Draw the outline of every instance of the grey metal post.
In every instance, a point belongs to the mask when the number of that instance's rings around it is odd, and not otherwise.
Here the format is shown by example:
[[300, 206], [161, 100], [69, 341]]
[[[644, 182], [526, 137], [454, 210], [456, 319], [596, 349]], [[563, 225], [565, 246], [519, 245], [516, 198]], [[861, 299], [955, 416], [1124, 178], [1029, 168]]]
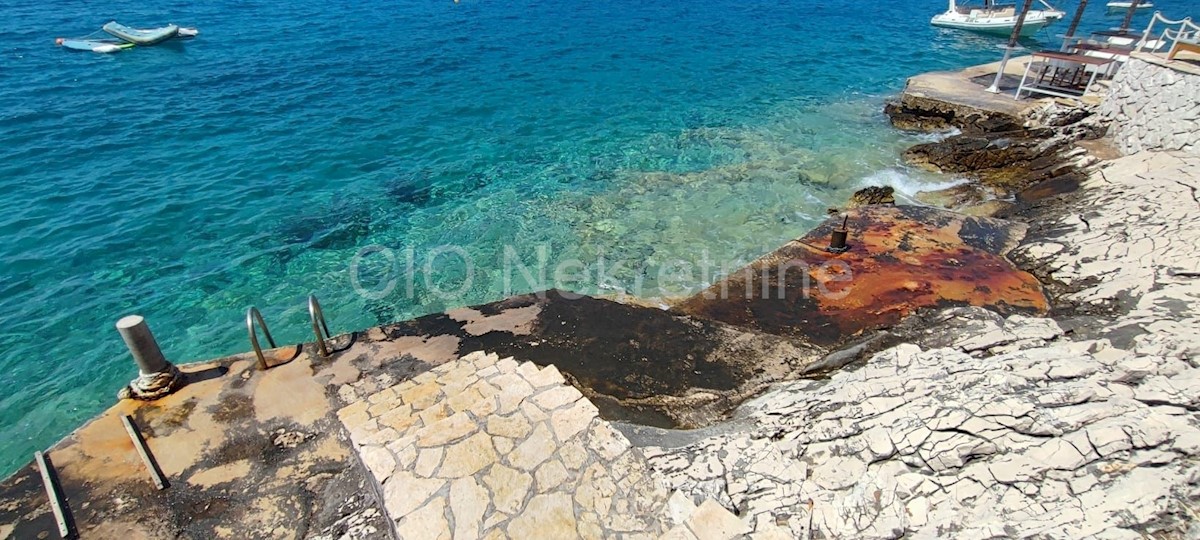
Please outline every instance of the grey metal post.
[[182, 385], [184, 379], [181, 372], [165, 358], [158, 344], [143, 317], [138, 315], [129, 315], [116, 322], [116, 327], [139, 369], [139, 376], [117, 394], [120, 399], [133, 399], [150, 400], [157, 399], [169, 394]]
[[139, 368], [141, 375], [147, 375], [161, 372], [166, 370], [169, 363], [162, 354], [161, 350], [143, 317], [138, 315], [129, 315], [119, 320], [116, 324], [117, 329]]

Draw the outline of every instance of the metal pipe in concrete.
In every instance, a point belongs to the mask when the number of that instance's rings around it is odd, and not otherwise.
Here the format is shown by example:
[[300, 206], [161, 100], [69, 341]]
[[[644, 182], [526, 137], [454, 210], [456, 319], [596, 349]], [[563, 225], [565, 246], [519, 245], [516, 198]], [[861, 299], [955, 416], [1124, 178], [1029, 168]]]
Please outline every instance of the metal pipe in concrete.
[[116, 324], [117, 329], [138, 366], [141, 375], [150, 375], [163, 372], [169, 369], [170, 364], [165, 358], [161, 350], [143, 317], [138, 315], [129, 315], [119, 320]]

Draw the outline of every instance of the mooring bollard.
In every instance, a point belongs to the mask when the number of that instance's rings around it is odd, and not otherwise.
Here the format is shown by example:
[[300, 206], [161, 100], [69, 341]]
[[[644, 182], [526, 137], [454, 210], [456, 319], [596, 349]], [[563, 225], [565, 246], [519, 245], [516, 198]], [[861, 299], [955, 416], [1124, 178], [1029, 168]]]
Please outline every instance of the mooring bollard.
[[832, 231], [830, 245], [826, 250], [832, 253], [839, 254], [848, 251], [849, 247], [847, 243], [848, 235], [847, 222], [848, 224], [848, 216], [845, 216], [843, 223], [840, 229], [835, 229]]
[[129, 315], [119, 320], [115, 325], [130, 352], [139, 369], [139, 376], [119, 392], [118, 397], [122, 399], [132, 399], [151, 400], [160, 398], [176, 390], [183, 382], [183, 375], [174, 365], [167, 361], [143, 317], [136, 315]]

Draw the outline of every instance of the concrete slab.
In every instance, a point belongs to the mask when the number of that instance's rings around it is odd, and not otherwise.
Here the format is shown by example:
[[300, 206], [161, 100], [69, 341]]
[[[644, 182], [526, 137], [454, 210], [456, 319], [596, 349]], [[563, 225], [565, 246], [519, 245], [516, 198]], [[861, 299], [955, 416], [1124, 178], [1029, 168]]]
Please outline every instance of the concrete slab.
[[1024, 97], [1020, 100], [1014, 100], [1014, 94], [1030, 58], [1029, 56], [1010, 58], [999, 86], [1000, 93], [986, 92], [993, 82], [1000, 65], [999, 61], [958, 70], [930, 72], [910, 77], [898, 103], [888, 105], [888, 113], [896, 127], [924, 131], [957, 128], [967, 131], [1009, 131], [1018, 129], [1024, 124], [1026, 115], [1037, 102], [1036, 98]]
[[[388, 530], [366, 477], [333, 413], [335, 404], [313, 376], [313, 357], [304, 351], [294, 360], [263, 372], [255, 369], [253, 355], [247, 354], [183, 367], [188, 383], [174, 394], [153, 402], [121, 401], [47, 451], [65, 499], [74, 535], [80, 538], [299, 538], [326, 533], [353, 538], [385, 538]], [[30, 464], [0, 484], [0, 534], [3, 538], [57, 538], [58, 532], [36, 466]], [[165, 490], [156, 490], [121, 421], [126, 414], [132, 418], [169, 485]], [[274, 363], [296, 356], [296, 346], [268, 352]]]

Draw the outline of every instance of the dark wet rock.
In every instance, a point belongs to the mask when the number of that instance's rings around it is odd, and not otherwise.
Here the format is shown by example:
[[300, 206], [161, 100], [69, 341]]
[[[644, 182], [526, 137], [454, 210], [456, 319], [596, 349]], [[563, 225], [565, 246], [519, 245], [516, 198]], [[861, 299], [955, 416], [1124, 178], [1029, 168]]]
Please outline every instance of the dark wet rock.
[[1075, 149], [1070, 138], [1056, 136], [1052, 130], [1040, 129], [981, 135], [956, 135], [941, 141], [916, 145], [905, 152], [905, 159], [912, 164], [935, 172], [964, 174], [976, 178], [985, 186], [1004, 196], [1014, 193], [1040, 182], [1077, 171], [1080, 164], [1074, 159], [1082, 152]]
[[980, 217], [1003, 217], [1009, 214], [1017, 205], [1011, 202], [998, 200], [990, 200], [958, 208], [957, 211], [966, 215]]
[[1013, 115], [957, 104], [942, 100], [927, 98], [911, 94], [904, 94], [900, 98], [885, 105], [884, 111], [895, 127], [903, 130], [928, 132], [933, 131], [941, 131], [956, 128], [966, 133], [974, 134], [1013, 131], [1022, 128], [1024, 121]]
[[919, 192], [914, 195], [914, 199], [927, 205], [951, 209], [958, 209], [964, 206], [978, 203], [984, 199], [986, 195], [981, 187], [976, 184], [967, 183], [940, 190]]
[[554, 365], [598, 406], [605, 418], [669, 427], [698, 427], [723, 418], [732, 408], [770, 383], [803, 374], [825, 351], [799, 340], [734, 328], [720, 322], [698, 320], [655, 308], [631, 305], [558, 291], [515, 296], [492, 304], [453, 310], [383, 327], [387, 339], [397, 343], [436, 343], [422, 360], [435, 364], [480, 351], [515, 357], [541, 365]]
[[1055, 100], [1042, 107], [1033, 110], [1030, 114], [1030, 119], [1039, 125], [1052, 128], [1057, 128], [1058, 135], [1077, 141], [1098, 139], [1106, 135], [1108, 130], [1108, 122], [1098, 114], [1097, 107], [1076, 102], [1072, 100]]
[[887, 186], [869, 186], [855, 192], [850, 198], [846, 205], [846, 208], [858, 208], [873, 205], [895, 205], [894, 188]]
[[1076, 191], [1087, 178], [1087, 174], [1081, 171], [1072, 171], [1033, 185], [1017, 193], [1016, 200], [1020, 202], [1027, 203]]
[[1023, 202], [1068, 191], [1078, 184], [1084, 169], [1097, 161], [1085, 148], [1107, 132], [1107, 123], [1097, 112], [1097, 105], [1068, 100], [1047, 99], [1025, 102], [998, 99], [982, 91], [986, 77], [969, 77], [985, 67], [981, 66], [958, 72], [935, 72], [911, 78], [901, 98], [884, 108], [895, 126], [904, 129], [931, 131], [958, 128], [962, 132], [937, 141], [916, 145], [905, 152], [905, 159], [913, 165], [937, 172], [964, 175], [976, 180], [980, 189], [975, 194], [968, 188], [919, 195], [917, 199], [928, 204], [963, 210], [970, 208], [973, 214], [988, 215], [1012, 210], [1004, 204], [987, 200], [993, 198]]
[[1024, 235], [1024, 225], [993, 219], [971, 217], [932, 208], [909, 206], [872, 206], [849, 212], [849, 252], [837, 256], [826, 251], [832, 229], [841, 225], [841, 219], [831, 218], [804, 237], [782, 247], [674, 307], [675, 311], [769, 333], [803, 339], [824, 346], [838, 346], [865, 332], [893, 325], [920, 308], [962, 305], [984, 306], [1002, 312], [1044, 312], [1048, 306], [1035, 277], [1014, 267], [1003, 255]]

